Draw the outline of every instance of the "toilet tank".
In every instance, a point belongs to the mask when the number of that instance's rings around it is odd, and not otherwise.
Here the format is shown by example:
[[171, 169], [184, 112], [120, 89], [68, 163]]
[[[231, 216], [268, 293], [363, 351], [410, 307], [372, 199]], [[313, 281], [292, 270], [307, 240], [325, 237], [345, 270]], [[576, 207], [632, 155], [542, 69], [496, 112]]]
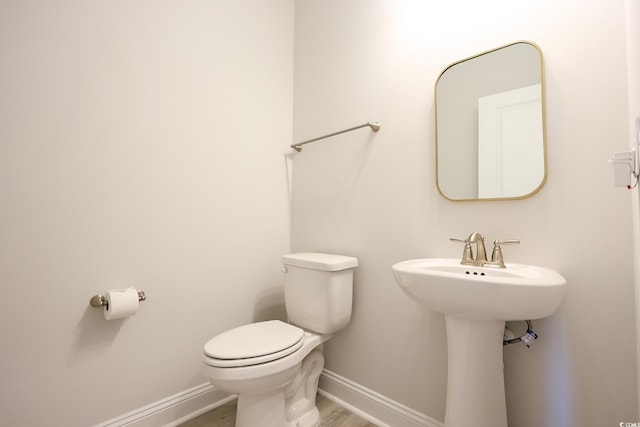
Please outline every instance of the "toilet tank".
[[358, 261], [355, 257], [320, 253], [308, 253], [285, 254], [282, 258], [284, 277], [284, 285], [285, 303], [289, 321], [296, 325], [309, 330], [324, 334], [330, 334], [345, 327], [350, 321], [352, 309], [353, 283], [353, 269], [358, 265]]

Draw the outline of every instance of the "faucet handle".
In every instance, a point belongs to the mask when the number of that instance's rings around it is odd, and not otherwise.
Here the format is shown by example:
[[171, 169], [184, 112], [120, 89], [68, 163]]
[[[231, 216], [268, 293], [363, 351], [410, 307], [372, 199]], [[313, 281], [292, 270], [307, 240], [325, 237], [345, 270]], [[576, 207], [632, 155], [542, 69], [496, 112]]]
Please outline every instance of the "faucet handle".
[[505, 240], [499, 241], [501, 240], [496, 240], [494, 241], [494, 245], [515, 245], [520, 244], [520, 241], [516, 239], [511, 239], [513, 240]]
[[468, 243], [468, 239], [464, 239], [452, 237], [450, 237], [449, 240], [452, 241], [462, 243]]
[[515, 245], [520, 244], [520, 240], [495, 240], [491, 258], [490, 265], [501, 268], [505, 268], [503, 256], [501, 248], [501, 245]]
[[460, 243], [464, 243], [465, 245], [462, 258], [462, 264], [466, 261], [473, 261], [473, 254], [471, 246], [470, 241], [467, 237], [467, 239], [463, 239], [451, 237], [450, 238], [449, 240], [455, 242]]

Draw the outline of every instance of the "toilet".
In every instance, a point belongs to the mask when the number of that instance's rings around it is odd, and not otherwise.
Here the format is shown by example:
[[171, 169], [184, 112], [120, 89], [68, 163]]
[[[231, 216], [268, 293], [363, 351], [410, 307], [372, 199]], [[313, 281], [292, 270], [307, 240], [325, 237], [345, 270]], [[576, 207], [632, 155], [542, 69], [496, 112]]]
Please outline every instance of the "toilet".
[[322, 344], [330, 338], [333, 333], [345, 327], [351, 319], [353, 287], [353, 269], [359, 264], [355, 257], [307, 252], [282, 256], [285, 303], [289, 323], [273, 320], [249, 324], [226, 331], [208, 341], [204, 347], [204, 375], [219, 390], [238, 395], [236, 427], [316, 427], [319, 423], [319, 413], [315, 403], [319, 377], [324, 367]]

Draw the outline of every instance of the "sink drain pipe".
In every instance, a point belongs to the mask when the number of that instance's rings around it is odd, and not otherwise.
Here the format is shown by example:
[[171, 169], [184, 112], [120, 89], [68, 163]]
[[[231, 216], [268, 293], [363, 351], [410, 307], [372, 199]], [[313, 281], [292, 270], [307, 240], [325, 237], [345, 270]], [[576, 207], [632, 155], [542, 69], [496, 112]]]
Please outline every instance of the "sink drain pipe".
[[[530, 320], [526, 320], [527, 326], [527, 330], [524, 334], [517, 338], [509, 339], [503, 339], [503, 346], [504, 346], [520, 342], [524, 344], [529, 349], [533, 341], [537, 340], [538, 336], [532, 329], [532, 324]], [[507, 330], [512, 333], [512, 332], [507, 326], [505, 329], [505, 338], [506, 338], [506, 334]]]

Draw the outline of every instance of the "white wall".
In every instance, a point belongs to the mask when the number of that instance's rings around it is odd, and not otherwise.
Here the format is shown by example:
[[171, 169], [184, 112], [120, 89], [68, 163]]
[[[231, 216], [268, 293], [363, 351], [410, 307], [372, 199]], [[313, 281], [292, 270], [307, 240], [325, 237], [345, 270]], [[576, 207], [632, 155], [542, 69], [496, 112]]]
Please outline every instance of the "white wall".
[[[629, 121], [628, 119], [630, 148], [637, 148], [640, 141], [640, 136], [639, 132], [636, 128], [635, 121], [640, 115], [640, 18], [640, 3], [634, 0], [626, 0], [627, 34], [628, 83], [629, 87]], [[640, 187], [637, 187], [633, 193], [633, 200], [634, 244], [636, 300], [636, 313], [640, 307]], [[637, 343], [640, 344], [640, 318], [636, 315], [636, 325]]]
[[[0, 314], [0, 424], [15, 426], [85, 426], [98, 423], [203, 383], [200, 360], [203, 343], [229, 326], [282, 315], [280, 256], [289, 250], [289, 208], [287, 176], [283, 154], [292, 140], [293, 2], [289, 0], [179, 1], [111, 1], [107, 2], [0, 0], [0, 281], [3, 293]], [[148, 297], [136, 316], [122, 321], [105, 321], [100, 310], [87, 307], [91, 295], [130, 284], [144, 290]]]
[[[459, 257], [463, 249], [448, 241], [449, 236], [464, 237], [472, 231], [482, 232], [488, 240], [519, 238], [522, 245], [505, 249], [506, 261], [536, 264], [558, 269], [570, 283], [565, 299], [557, 315], [533, 323], [541, 338], [530, 350], [512, 346], [505, 349], [505, 371], [510, 427], [606, 426], [637, 420], [636, 358], [630, 192], [612, 187], [611, 169], [607, 161], [613, 151], [625, 149], [628, 143], [625, 20], [625, 1], [511, 2], [507, 0], [439, 2], [400, 0], [296, 1], [294, 140], [302, 140], [371, 120], [380, 120], [382, 127], [378, 134], [362, 130], [307, 146], [294, 160], [292, 250], [325, 250], [359, 257], [360, 265], [356, 273], [354, 317], [349, 327], [335, 336], [326, 347], [328, 369], [435, 418], [443, 420], [446, 380], [446, 339], [442, 317], [419, 307], [397, 288], [389, 267], [399, 260], [432, 256]], [[520, 39], [535, 41], [542, 48], [546, 64], [549, 175], [545, 187], [532, 198], [520, 201], [456, 203], [440, 198], [435, 187], [434, 152], [433, 84], [443, 67], [459, 59]]]

